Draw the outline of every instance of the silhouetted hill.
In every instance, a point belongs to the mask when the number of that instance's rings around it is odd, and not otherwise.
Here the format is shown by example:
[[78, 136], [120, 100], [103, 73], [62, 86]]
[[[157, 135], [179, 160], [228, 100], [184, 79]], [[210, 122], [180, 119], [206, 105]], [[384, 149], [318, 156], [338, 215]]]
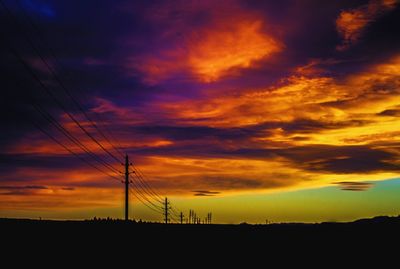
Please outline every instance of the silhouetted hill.
[[65, 221], [51, 220], [15, 219], [0, 218], [0, 229], [14, 235], [30, 237], [38, 234], [45, 236], [55, 232], [61, 237], [70, 234], [81, 234], [85, 236], [97, 235], [97, 232], [101, 231], [103, 236], [107, 236], [111, 231], [114, 234], [124, 233], [128, 236], [135, 235], [136, 239], [142, 237], [153, 237], [160, 236], [165, 237], [184, 236], [188, 235], [193, 236], [211, 235], [217, 237], [226, 235], [233, 236], [254, 236], [257, 238], [261, 238], [265, 237], [270, 239], [276, 237], [285, 238], [287, 234], [299, 237], [303, 235], [312, 236], [326, 232], [325, 236], [345, 231], [350, 232], [354, 235], [361, 234], [367, 232], [371, 235], [378, 232], [390, 231], [391, 229], [400, 231], [400, 216], [394, 217], [380, 216], [369, 219], [362, 219], [351, 222], [326, 222], [318, 224], [296, 223], [286, 223], [262, 225], [242, 224], [236, 225], [214, 224], [209, 225], [197, 224], [172, 224], [136, 222], [132, 221], [127, 222], [120, 220], [105, 219], [101, 220], [91, 220], [79, 221], [69, 220]]
[[262, 224], [249, 224], [244, 222], [239, 224], [212, 224], [208, 225], [200, 224], [171, 224], [165, 225], [164, 223], [154, 222], [131, 221], [127, 222], [119, 219], [102, 219], [80, 220], [48, 220], [26, 219], [0, 218], [0, 229], [14, 230], [18, 228], [31, 229], [40, 229], [65, 228], [78, 229], [97, 228], [99, 227], [104, 228], [108, 227], [113, 228], [128, 228], [141, 230], [144, 229], [168, 229], [176, 231], [183, 230], [197, 231], [208, 230], [225, 230], [236, 231], [253, 230], [258, 232], [265, 231], [273, 231], [283, 229], [305, 230], [314, 229], [316, 230], [328, 227], [332, 229], [348, 227], [357, 228], [363, 228], [363, 226], [369, 226], [373, 227], [377, 225], [390, 226], [395, 226], [400, 225], [400, 215], [395, 217], [381, 216], [356, 220], [351, 222], [333, 222], [311, 223], [284, 223]]
[[49, 220], [14, 219], [0, 219], [1, 242], [8, 250], [17, 251], [37, 251], [58, 255], [67, 249], [68, 253], [83, 253], [90, 251], [113, 252], [116, 256], [121, 251], [135, 251], [137, 255], [146, 255], [151, 250], [165, 254], [171, 252], [187, 252], [191, 255], [200, 251], [201, 255], [219, 256], [224, 251], [255, 253], [270, 253], [279, 252], [278, 256], [287, 252], [300, 254], [313, 255], [318, 252], [328, 256], [338, 251], [345, 251], [352, 255], [356, 251], [370, 251], [375, 248], [382, 249], [389, 248], [394, 243], [400, 242], [400, 217], [382, 217], [369, 218], [346, 223], [329, 222], [318, 224], [289, 223], [262, 225], [243, 224], [239, 225], [187, 225], [173, 224], [124, 222], [120, 220], [55, 221]]
[[379, 224], [396, 225], [400, 225], [400, 215], [396, 217], [380, 216], [378, 216], [373, 218], [367, 219], [360, 219], [353, 222], [355, 224], [375, 225]]

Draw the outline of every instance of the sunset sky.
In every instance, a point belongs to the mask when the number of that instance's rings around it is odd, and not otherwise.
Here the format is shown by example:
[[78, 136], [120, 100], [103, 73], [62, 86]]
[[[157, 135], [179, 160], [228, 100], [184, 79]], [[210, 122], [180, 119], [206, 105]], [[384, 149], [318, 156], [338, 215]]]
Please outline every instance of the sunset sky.
[[[400, 0], [341, 0], [331, 1], [301, 0], [259, 1], [255, 0], [101, 1], [2, 0], [0, 7], [1, 38], [0, 45], [1, 88], [0, 111], [0, 217], [67, 219], [83, 219], [95, 216], [123, 218], [123, 184], [101, 173], [88, 164], [97, 165], [82, 149], [73, 143], [31, 105], [36, 104], [46, 111], [89, 150], [120, 172], [125, 168], [107, 153], [118, 154], [111, 144], [116, 145], [142, 173], [151, 188], [161, 197], [167, 196], [177, 211], [195, 210], [202, 217], [213, 211], [213, 222], [220, 223], [302, 221], [306, 222], [347, 221], [365, 217], [400, 214]], [[163, 218], [131, 196], [131, 218], [159, 221]], [[67, 88], [106, 137], [102, 136], [62, 87]], [[70, 115], [77, 119], [91, 135], [105, 147], [105, 151], [77, 126]], [[72, 151], [75, 156], [44, 134], [50, 134]], [[43, 87], [48, 88], [60, 103], [55, 102]], [[123, 180], [123, 175], [115, 172], [115, 176]]]

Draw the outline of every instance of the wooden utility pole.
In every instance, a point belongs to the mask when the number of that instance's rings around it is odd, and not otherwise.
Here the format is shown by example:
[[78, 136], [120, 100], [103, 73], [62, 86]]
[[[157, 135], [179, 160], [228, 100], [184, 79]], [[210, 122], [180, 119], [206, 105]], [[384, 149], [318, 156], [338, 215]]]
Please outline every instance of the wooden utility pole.
[[165, 199], [164, 206], [165, 224], [168, 224], [169, 220], [169, 202], [167, 198], [167, 196]]
[[127, 154], [125, 157], [125, 221], [128, 221], [129, 219], [129, 159]]

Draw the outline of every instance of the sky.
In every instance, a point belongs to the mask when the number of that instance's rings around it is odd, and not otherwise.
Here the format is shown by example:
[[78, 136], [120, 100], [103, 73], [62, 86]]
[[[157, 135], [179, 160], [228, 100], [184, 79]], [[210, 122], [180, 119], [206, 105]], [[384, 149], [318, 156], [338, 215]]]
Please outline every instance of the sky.
[[[64, 219], [84, 219], [96, 216], [122, 218], [124, 189], [122, 184], [123, 154], [128, 154], [130, 160], [157, 196], [146, 192], [140, 182], [133, 182], [130, 213], [132, 218], [159, 221], [163, 216], [145, 206], [161, 197], [168, 197], [173, 207], [186, 214], [192, 208], [202, 217], [213, 211], [213, 220], [218, 223], [307, 221], [346, 221], [379, 215], [398, 215], [400, 211], [400, 37], [400, 4], [398, 0], [336, 1], [297, 0], [267, 1], [238, 0], [216, 1], [101, 1], [3, 0], [0, 6], [1, 43], [0, 156], [0, 217], [16, 217]], [[61, 132], [59, 125], [76, 139], [75, 143]], [[94, 167], [108, 170], [109, 177]]]

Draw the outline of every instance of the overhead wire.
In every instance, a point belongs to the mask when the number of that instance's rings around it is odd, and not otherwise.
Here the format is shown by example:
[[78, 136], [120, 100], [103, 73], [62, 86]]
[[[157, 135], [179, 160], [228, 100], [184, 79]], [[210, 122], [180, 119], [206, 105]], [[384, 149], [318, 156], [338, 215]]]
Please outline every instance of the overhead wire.
[[[124, 153], [120, 150], [121, 146], [118, 142], [116, 147], [111, 140], [104, 133], [98, 126], [91, 118], [83, 108], [83, 107], [76, 97], [74, 97], [70, 90], [62, 83], [64, 85], [63, 88], [66, 93], [81, 112], [90, 123], [100, 134], [115, 151], [123, 157], [124, 157]], [[36, 33], [39, 37], [43, 43], [47, 44], [47, 48], [54, 62], [61, 68], [65, 71], [61, 62], [52, 48], [48, 44], [44, 35], [37, 25], [34, 20], [29, 14], [19, 0], [17, 2], [19, 8], [30, 25], [31, 27]], [[105, 128], [114, 141], [116, 141], [110, 131], [105, 127]], [[67, 71], [63, 73], [68, 73]]]
[[[39, 57], [53, 77], [61, 87], [65, 93], [71, 100], [92, 126], [111, 147], [118, 153], [123, 156], [119, 142], [118, 147], [111, 141], [91, 118], [77, 99], [72, 94], [57, 74], [55, 69], [49, 64], [29, 37], [30, 36], [24, 34], [23, 28], [14, 15], [7, 7], [4, 2], [0, 0], [1, 4], [8, 14], [21, 29], [21, 33], [34, 51]], [[69, 112], [67, 108], [48, 88], [41, 80], [38, 76], [15, 51], [14, 55], [16, 55], [19, 60], [45, 91], [52, 99], [80, 129], [87, 136], [93, 141], [106, 153], [113, 159], [119, 162], [120, 160], [113, 154], [97, 139]], [[137, 187], [138, 194], [135, 194], [131, 187], [129, 190], [143, 203], [148, 207], [157, 212], [162, 214], [162, 210], [147, 197], [150, 197], [159, 203], [162, 203], [162, 198], [146, 181], [144, 174], [138, 168], [134, 167], [135, 175], [138, 180], [129, 182], [133, 184]], [[77, 139], [55, 119], [39, 105], [33, 107], [48, 121], [52, 124], [73, 143], [98, 162], [110, 170], [117, 173], [122, 173], [116, 169], [87, 148], [86, 146]], [[78, 154], [69, 148], [48, 132], [36, 124], [35, 125], [38, 129], [52, 140], [69, 152], [97, 170], [120, 182], [122, 181], [116, 177], [111, 175], [94, 165]], [[24, 13], [30, 22], [31, 26], [44, 42], [44, 38], [37, 26], [20, 4]], [[51, 48], [50, 53], [59, 66], [62, 66]], [[176, 211], [171, 206], [171, 218], [177, 221], [172, 215], [177, 215]], [[110, 136], [117, 141], [109, 130], [107, 130]], [[142, 200], [147, 200], [148, 204]]]
[[144, 183], [144, 181], [140, 180], [140, 179], [137, 175], [137, 174], [133, 172], [132, 174], [135, 175], [131, 178], [136, 181], [136, 182], [145, 193], [151, 198], [157, 202], [163, 203], [162, 202], [164, 201], [161, 199], [156, 198], [158, 197], [154, 197], [154, 195], [151, 191]]
[[131, 188], [129, 188], [129, 192], [133, 195], [144, 205], [148, 208], [155, 212], [160, 213], [158, 214], [162, 214], [162, 213], [161, 209], [157, 208], [158, 207], [153, 207], [145, 202], [144, 200], [143, 202], [143, 197], [142, 197], [134, 192]]
[[120, 182], [122, 182], [121, 179], [118, 178], [109, 174], [96, 166], [89, 162], [78, 154], [76, 153], [66, 146], [56, 138], [37, 124], [37, 123], [32, 122], [33, 125], [44, 134], [47, 136], [56, 143], [62, 147], [67, 151], [72, 154], [76, 157], [90, 166], [95, 169], [109, 177], [116, 180]]
[[130, 184], [133, 184], [130, 186], [134, 185], [136, 188], [136, 190], [140, 196], [148, 202], [148, 203], [157, 208], [159, 208], [159, 206], [155, 204], [155, 203], [150, 200], [149, 199], [140, 189], [141, 188], [138, 188], [134, 181], [133, 182], [131, 179]]
[[[155, 192], [151, 186], [146, 181], [144, 174], [139, 170], [140, 169], [133, 164], [132, 165], [133, 169], [135, 173], [138, 177], [138, 178], [149, 190], [158, 200], [162, 201], [163, 199], [159, 194]], [[148, 178], [147, 181], [149, 181]]]
[[[107, 163], [90, 150], [81, 142], [76, 138], [50, 114], [42, 108], [39, 104], [34, 101], [32, 97], [30, 99], [32, 105], [34, 109], [40, 113], [45, 119], [51, 123], [71, 141], [98, 162], [107, 168], [115, 172], [120, 172]], [[40, 79], [33, 70], [29, 67], [18, 53], [14, 49], [10, 48], [12, 53], [24, 67], [28, 72], [38, 83], [42, 87], [46, 87]], [[30, 97], [30, 93], [26, 96]]]
[[[15, 16], [3, 1], [4, 0], [0, 0], [0, 2], [4, 9], [18, 27], [21, 33], [29, 44], [35, 53], [45, 65], [57, 82], [58, 82], [62, 89], [68, 93], [68, 90], [59, 78], [53, 69], [46, 60], [32, 41], [28, 36], [24, 33], [23, 28]], [[121, 162], [118, 158], [103, 146], [91, 133], [87, 131], [79, 121], [71, 114], [63, 103], [46, 87], [43, 87], [47, 93], [53, 100], [68, 116], [89, 138], [93, 141], [105, 152], [112, 158], [118, 162]]]
[[[75, 98], [71, 92], [65, 85], [58, 76], [56, 78], [61, 85], [64, 91], [92, 126], [92, 127], [98, 131], [100, 135], [104, 138], [111, 147], [123, 157], [124, 155], [119, 148], [114, 145], [110, 140], [92, 119], [84, 109], [81, 103]], [[47, 43], [44, 36], [39, 28], [32, 18], [21, 4], [19, 0], [17, 2], [20, 9], [24, 15], [30, 25], [39, 37], [43, 43]], [[47, 45], [47, 48], [54, 62], [63, 69], [64, 69], [59, 59], [56, 55], [54, 51], [51, 47]], [[49, 69], [50, 67], [55, 74], [56, 70], [49, 65]]]

